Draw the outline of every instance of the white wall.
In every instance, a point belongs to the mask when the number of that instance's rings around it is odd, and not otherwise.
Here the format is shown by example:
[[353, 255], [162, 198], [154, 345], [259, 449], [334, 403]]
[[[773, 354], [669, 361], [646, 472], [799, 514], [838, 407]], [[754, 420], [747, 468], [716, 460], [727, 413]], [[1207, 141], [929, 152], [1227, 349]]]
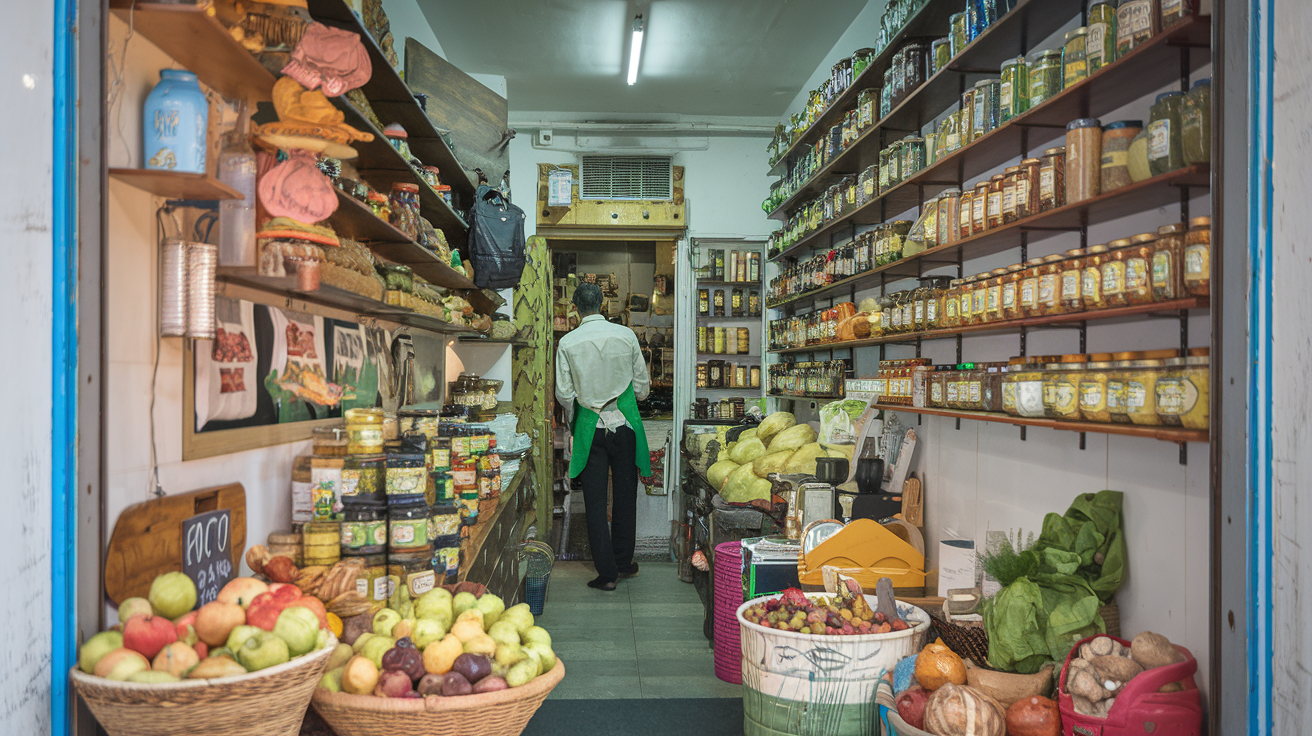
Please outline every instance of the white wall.
[[[383, 7], [388, 17], [391, 31], [394, 38], [394, 48], [400, 62], [400, 69], [405, 70], [405, 39], [410, 36], [441, 57], [448, 58], [419, 7], [417, 0], [383, 0]], [[484, 74], [470, 74], [470, 76], [503, 97], [507, 97], [507, 84], [504, 76]]]
[[888, 0], [869, 0], [866, 6], [856, 17], [797, 94], [783, 116], [785, 120], [805, 107], [811, 91], [819, 87], [823, 80], [829, 78], [833, 65], [842, 59], [852, 56], [859, 48], [875, 48], [879, 35], [881, 17]]

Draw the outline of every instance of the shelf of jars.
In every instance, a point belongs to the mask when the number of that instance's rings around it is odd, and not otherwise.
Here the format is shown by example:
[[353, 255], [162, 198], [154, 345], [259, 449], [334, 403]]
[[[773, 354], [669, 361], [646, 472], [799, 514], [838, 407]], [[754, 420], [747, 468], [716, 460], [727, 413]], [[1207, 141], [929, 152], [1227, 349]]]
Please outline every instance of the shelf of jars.
[[940, 329], [920, 330], [887, 334], [863, 339], [817, 343], [804, 346], [767, 350], [771, 354], [782, 355], [811, 353], [860, 348], [878, 345], [950, 338], [960, 335], [1013, 332], [1028, 328], [1058, 325], [1078, 326], [1082, 323], [1096, 321], [1102, 323], [1127, 320], [1133, 318], [1175, 316], [1182, 310], [1207, 309], [1210, 305], [1207, 295], [1090, 311], [1082, 311], [998, 321]]
[[[1082, 9], [1079, 0], [1019, 0], [1013, 8], [984, 29], [938, 69], [928, 47], [923, 58], [928, 59], [923, 82], [892, 106], [888, 114], [862, 131], [768, 216], [772, 219], [786, 219], [785, 213], [818, 194], [838, 177], [858, 174], [862, 167], [876, 162], [879, 151], [885, 144], [883, 133], [899, 133], [903, 135], [920, 129], [960, 99], [963, 91], [973, 88], [975, 83], [988, 77], [997, 77], [1004, 61], [1026, 53], [1025, 41], [1042, 39], [1059, 30], [1070, 18]], [[865, 89], [878, 90], [883, 81], [870, 78]], [[835, 116], [829, 127], [843, 122], [843, 116]], [[946, 22], [938, 35], [945, 36], [948, 32]], [[878, 115], [880, 102], [876, 98], [874, 115]]]
[[421, 160], [440, 169], [444, 183], [450, 186], [460, 206], [464, 207], [472, 203], [475, 188], [448, 143], [441, 135], [397, 70], [391, 66], [376, 41], [345, 0], [307, 0], [311, 16], [325, 24], [347, 29], [360, 35], [371, 61], [372, 75], [362, 90], [380, 120], [400, 123], [407, 131], [412, 152]]
[[958, 265], [962, 260], [1000, 252], [1017, 247], [1022, 237], [1027, 239], [1032, 235], [1040, 238], [1118, 219], [1127, 215], [1173, 204], [1179, 205], [1189, 188], [1210, 186], [1210, 164], [1197, 164], [1148, 178], [1088, 199], [1043, 211], [943, 245], [938, 245], [848, 277], [838, 278], [828, 285], [766, 304], [770, 308], [799, 307], [813, 304], [816, 300], [849, 296], [859, 291], [877, 286], [891, 278], [917, 278], [936, 268]]
[[[1115, 61], [1024, 112], [1005, 121], [963, 147], [937, 159], [874, 197], [845, 211], [768, 258], [774, 262], [806, 248], [826, 245], [830, 236], [864, 225], [883, 223], [887, 216], [917, 208], [928, 193], [929, 197], [970, 180], [1063, 135], [1067, 124], [1075, 119], [1116, 110], [1178, 80], [1187, 83], [1187, 75], [1210, 62], [1210, 53], [1190, 53], [1190, 49], [1210, 47], [1211, 16], [1189, 16], [1135, 47]], [[944, 83], [925, 84], [889, 115], [905, 121], [913, 116], [928, 121], [953, 105], [950, 99], [931, 111], [920, 95]], [[885, 120], [859, 134], [857, 140], [862, 142], [839, 153], [827, 168], [857, 168], [843, 162], [871, 163], [868, 148], [879, 143], [879, 136], [870, 136], [879, 126], [894, 127]], [[790, 219], [778, 216], [788, 207], [781, 207], [770, 214], [774, 219]], [[932, 82], [950, 71], [950, 67], [931, 78]]]
[[1042, 427], [1059, 430], [1150, 438], [1174, 443], [1197, 442], [1208, 442], [1209, 430], [1161, 426], [1126, 424], [1110, 424], [1022, 417], [990, 412], [944, 409], [880, 403], [874, 406], [883, 410], [1024, 426]]

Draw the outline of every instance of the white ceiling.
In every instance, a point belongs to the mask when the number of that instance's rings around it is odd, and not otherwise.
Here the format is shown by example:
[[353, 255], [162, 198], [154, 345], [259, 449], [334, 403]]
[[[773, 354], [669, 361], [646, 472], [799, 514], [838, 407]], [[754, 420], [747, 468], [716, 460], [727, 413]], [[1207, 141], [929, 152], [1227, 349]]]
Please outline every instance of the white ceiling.
[[[590, 114], [779, 117], [868, 0], [655, 0], [638, 4], [616, 0], [418, 0], [448, 60], [468, 73], [501, 75], [507, 79], [509, 108], [513, 111], [547, 111]], [[628, 87], [625, 77], [633, 17], [641, 12], [647, 22], [638, 83]], [[407, 35], [404, 29], [392, 28], [399, 37]]]

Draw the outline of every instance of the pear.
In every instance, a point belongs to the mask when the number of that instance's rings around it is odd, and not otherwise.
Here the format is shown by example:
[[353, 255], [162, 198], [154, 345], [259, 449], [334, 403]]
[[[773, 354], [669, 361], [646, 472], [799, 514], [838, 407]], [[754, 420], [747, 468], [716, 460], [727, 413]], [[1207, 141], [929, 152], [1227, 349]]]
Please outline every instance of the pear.
[[522, 643], [527, 644], [541, 643], [550, 648], [552, 641], [550, 635], [546, 630], [538, 626], [532, 626], [521, 634]]
[[518, 644], [498, 644], [495, 651], [494, 662], [495, 665], [500, 665], [507, 670], [516, 663], [524, 659], [528, 656]]
[[555, 666], [557, 658], [551, 647], [538, 642], [525, 647], [526, 651], [532, 652], [537, 655], [540, 661], [542, 672], [545, 673], [551, 671]]
[[435, 588], [422, 595], [414, 601], [414, 613], [416, 618], [441, 618], [444, 613], [448, 623], [454, 619], [455, 613], [452, 603], [453, 597], [451, 593], [442, 588]]
[[330, 671], [343, 666], [350, 660], [354, 653], [353, 646], [343, 643], [337, 645], [333, 652], [330, 656], [327, 664], [326, 669]]
[[505, 609], [504, 601], [500, 597], [486, 592], [482, 597], [478, 598], [474, 607], [483, 613], [485, 627], [489, 627], [494, 624]]
[[515, 627], [521, 633], [534, 625], [534, 618], [527, 603], [520, 603], [505, 610], [498, 619], [498, 622], [505, 622], [512, 623]]
[[517, 646], [520, 644], [520, 635], [513, 623], [502, 621], [498, 621], [492, 624], [488, 630], [488, 635], [500, 644], [513, 644]]
[[481, 633], [464, 642], [463, 647], [465, 653], [478, 654], [482, 654], [490, 658], [494, 655], [497, 648], [497, 644], [491, 637], [486, 634]]
[[453, 611], [458, 618], [461, 613], [467, 610], [475, 607], [478, 599], [471, 593], [467, 592], [459, 592], [453, 598], [452, 605]]

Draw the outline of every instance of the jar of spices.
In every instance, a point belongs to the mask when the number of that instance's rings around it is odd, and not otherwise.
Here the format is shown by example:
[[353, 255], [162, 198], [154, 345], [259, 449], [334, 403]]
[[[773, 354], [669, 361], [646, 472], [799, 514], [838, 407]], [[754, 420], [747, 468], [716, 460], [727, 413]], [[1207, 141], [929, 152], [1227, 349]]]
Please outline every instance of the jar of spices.
[[962, 278], [958, 291], [959, 301], [959, 326], [969, 326], [977, 324], [973, 308], [976, 277]]
[[1034, 58], [1029, 67], [1029, 103], [1030, 109], [1036, 107], [1062, 90], [1063, 81], [1062, 54], [1062, 49], [1047, 49], [1039, 52]]
[[879, 192], [886, 192], [892, 187], [890, 176], [892, 161], [892, 149], [887, 147], [879, 152], [878, 186]]
[[1001, 410], [1007, 414], [1014, 416], [1018, 416], [1016, 405], [1016, 391], [1015, 374], [1022, 370], [1026, 359], [1022, 357], [1015, 357], [1010, 359], [1006, 366], [1002, 369], [1001, 386]]
[[1151, 264], [1157, 238], [1156, 233], [1144, 233], [1133, 237], [1125, 258], [1125, 291], [1126, 301], [1132, 305], [1150, 303], [1153, 299], [1153, 291], [1151, 281]]
[[1024, 268], [1023, 264], [1016, 264], [1006, 268], [1002, 279], [1001, 294], [1002, 320], [1014, 320], [1023, 316], [1019, 299], [1019, 286], [1021, 273]]
[[1087, 248], [1083, 262], [1081, 292], [1083, 310], [1094, 310], [1106, 308], [1107, 304], [1102, 292], [1102, 265], [1107, 257], [1108, 248], [1104, 243]]
[[1063, 89], [1069, 88], [1088, 77], [1088, 67], [1086, 57], [1087, 27], [1080, 27], [1066, 33], [1063, 49]]
[[1072, 249], [1064, 253], [1065, 260], [1061, 264], [1059, 287], [1059, 299], [1063, 309], [1067, 313], [1083, 311], [1082, 285], [1083, 267], [1085, 253], [1084, 249]]
[[977, 325], [986, 323], [988, 282], [990, 274], [986, 272], [975, 276], [972, 285], [972, 302], [971, 323]]
[[1005, 174], [996, 174], [989, 179], [987, 188], [986, 211], [985, 215], [987, 230], [1001, 228], [1004, 222], [1003, 211], [1003, 191], [1005, 179]]
[[990, 272], [986, 284], [986, 303], [984, 317], [984, 322], [989, 323], [998, 322], [1004, 319], [1002, 299], [1003, 282], [1008, 270], [1004, 268], [998, 268]]
[[1016, 194], [1020, 166], [1011, 166], [1004, 170], [1002, 186], [1001, 211], [1001, 224], [1009, 224], [1020, 219], [1019, 210], [1019, 205]]
[[1143, 352], [1133, 351], [1113, 353], [1113, 360], [1108, 373], [1106, 393], [1106, 401], [1108, 416], [1111, 423], [1130, 423], [1127, 401], [1127, 374], [1134, 362], [1145, 357]]
[[960, 311], [960, 295], [962, 280], [958, 279], [952, 279], [942, 296], [941, 314], [941, 327], [948, 328], [954, 328], [961, 326]]
[[985, 79], [976, 83], [973, 102], [972, 141], [980, 138], [997, 128], [1001, 121], [1001, 79]]
[[989, 194], [990, 181], [986, 178], [975, 185], [972, 200], [971, 234], [976, 235], [986, 232], [988, 228], [987, 209]]
[[419, 214], [418, 185], [413, 183], [397, 182], [392, 185], [389, 206], [389, 222], [398, 230], [412, 240], [417, 237], [419, 230]]
[[862, 171], [858, 178], [857, 185], [857, 205], [861, 206], [875, 199], [877, 195], [878, 177], [878, 165], [873, 165]]
[[1100, 69], [1116, 60], [1116, 32], [1117, 26], [1115, 0], [1102, 0], [1089, 6], [1086, 41], [1086, 58], [1089, 76], [1095, 73]]
[[969, 188], [964, 190], [959, 200], [958, 215], [958, 235], [957, 240], [969, 238], [973, 235], [972, 227], [974, 204], [974, 190]]
[[342, 553], [348, 555], [367, 555], [385, 553], [388, 539], [386, 506], [382, 503], [345, 502], [343, 512], [344, 520], [341, 525], [340, 542]]
[[1090, 422], [1107, 423], [1111, 421], [1107, 406], [1107, 383], [1112, 357], [1111, 353], [1096, 353], [1090, 355], [1084, 371], [1078, 377], [1078, 406], [1080, 418]]
[[1156, 385], [1157, 411], [1163, 423], [1170, 426], [1181, 426], [1192, 429], [1208, 429], [1210, 422], [1210, 353], [1208, 347], [1189, 349], [1185, 358], [1167, 359], [1165, 370]]
[[937, 225], [938, 229], [937, 242], [940, 246], [956, 242], [959, 238], [959, 208], [962, 194], [960, 189], [954, 187], [944, 190], [939, 196]]
[[1065, 182], [1066, 166], [1066, 147], [1052, 147], [1044, 151], [1039, 171], [1039, 179], [1038, 194], [1040, 211], [1044, 211], [1065, 206], [1066, 186]]
[[931, 45], [931, 53], [933, 60], [933, 73], [936, 74], [948, 66], [953, 56], [950, 38], [944, 37], [933, 41]]
[[974, 87], [963, 92], [960, 109], [960, 116], [961, 120], [960, 129], [962, 140], [962, 145], [968, 145], [978, 137], [974, 134], [975, 122], [975, 100], [977, 91]]
[[1183, 285], [1186, 292], [1192, 296], [1210, 296], [1210, 243], [1211, 225], [1209, 216], [1201, 216], [1190, 219], [1184, 247]]
[[1044, 408], [1045, 416], [1056, 420], [1073, 421], [1080, 419], [1079, 390], [1079, 381], [1088, 361], [1088, 356], [1081, 354], [1062, 355], [1059, 363], [1049, 364], [1044, 372], [1043, 383]]
[[1121, 0], [1117, 10], [1117, 58], [1123, 57], [1131, 50], [1159, 33], [1161, 29], [1160, 10], [1158, 0]]
[[889, 169], [888, 178], [890, 187], [895, 186], [903, 181], [906, 173], [902, 170], [904, 142], [899, 140], [888, 147], [889, 153]]
[[1155, 301], [1166, 301], [1182, 298], [1184, 291], [1180, 265], [1183, 260], [1186, 226], [1180, 222], [1159, 227], [1150, 266], [1152, 295]]
[[1023, 317], [1033, 317], [1042, 315], [1039, 309], [1039, 288], [1040, 268], [1043, 262], [1043, 258], [1035, 258], [1026, 262], [1021, 273], [1019, 284], [1019, 293], [1020, 307]]
[[1108, 244], [1108, 252], [1102, 260], [1101, 270], [1102, 290], [1103, 298], [1107, 306], [1111, 308], [1120, 307], [1128, 305], [1128, 299], [1125, 293], [1126, 283], [1126, 265], [1125, 260], [1132, 245], [1130, 239], [1118, 239]]
[[1167, 92], [1157, 96], [1155, 104], [1151, 107], [1149, 124], [1148, 155], [1149, 168], [1153, 176], [1159, 175], [1182, 168], [1184, 164], [1181, 135], [1184, 95], [1179, 92]]
[[1052, 254], [1041, 259], [1041, 263], [1038, 269], [1038, 300], [1037, 311], [1040, 316], [1062, 314], [1066, 312], [1061, 299], [1061, 283], [1062, 263], [1066, 257], [1060, 254]]
[[1082, 117], [1067, 124], [1066, 149], [1065, 204], [1072, 204], [1098, 196], [1101, 174], [1102, 148], [1102, 132], [1100, 120]]
[[1126, 401], [1126, 412], [1131, 422], [1138, 425], [1159, 426], [1163, 423], [1158, 415], [1156, 405], [1157, 399], [1156, 384], [1165, 372], [1165, 360], [1176, 357], [1179, 352], [1172, 350], [1145, 351], [1145, 359], [1133, 361], [1125, 371]]
[[1039, 175], [1042, 163], [1040, 158], [1029, 158], [1021, 161], [1018, 172], [1016, 186], [1016, 194], [1018, 215], [1022, 219], [1038, 214], [1041, 210], [1038, 197], [1039, 193]]
[[1211, 144], [1211, 79], [1197, 80], [1186, 95], [1182, 105], [1181, 122], [1181, 137], [1183, 161], [1185, 165], [1193, 165], [1210, 163]]
[[942, 158], [960, 149], [962, 145], [961, 124], [962, 111], [956, 111], [946, 116], [941, 123], [939, 131], [939, 151], [936, 155], [937, 158]]
[[1000, 122], [1005, 122], [1029, 110], [1029, 65], [1023, 56], [1004, 61], [1001, 67], [1001, 79], [999, 94]]
[[1107, 193], [1128, 185], [1133, 181], [1129, 168], [1129, 152], [1132, 141], [1142, 130], [1143, 124], [1141, 120], [1112, 121], [1102, 131], [1099, 189], [1100, 193]]
[[1015, 390], [1015, 413], [1019, 416], [1033, 418], [1046, 417], [1044, 406], [1044, 366], [1036, 362], [1029, 362], [1035, 359], [1027, 359], [1027, 362], [1017, 366], [1018, 370], [1010, 374]]
[[341, 494], [343, 501], [350, 500], [357, 502], [381, 502], [385, 500], [386, 455], [352, 455], [345, 458], [342, 473]]
[[383, 446], [383, 423], [384, 413], [382, 409], [374, 408], [354, 408], [345, 410], [345, 422], [348, 435], [347, 452], [351, 454], [374, 455], [381, 453]]

